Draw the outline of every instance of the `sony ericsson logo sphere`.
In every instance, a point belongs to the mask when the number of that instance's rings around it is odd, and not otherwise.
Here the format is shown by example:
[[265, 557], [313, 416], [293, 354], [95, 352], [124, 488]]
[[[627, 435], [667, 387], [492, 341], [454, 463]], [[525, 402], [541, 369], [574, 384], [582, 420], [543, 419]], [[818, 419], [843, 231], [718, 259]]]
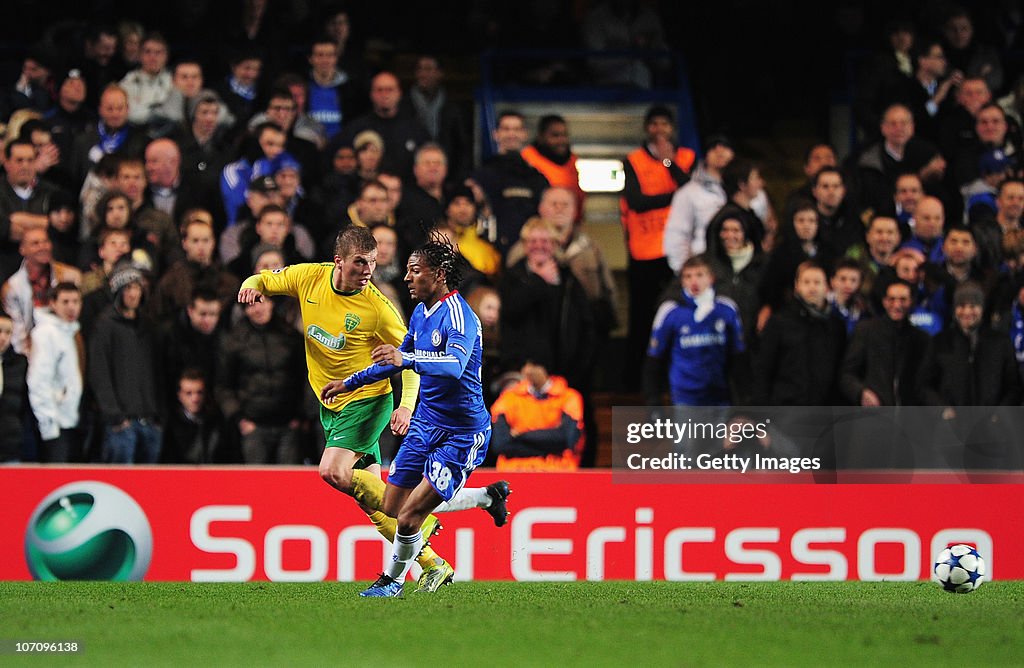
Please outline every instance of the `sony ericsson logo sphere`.
[[117, 487], [99, 481], [80, 481], [65, 485], [55, 490], [40, 502], [32, 514], [26, 531], [25, 552], [28, 567], [34, 579], [47, 581], [76, 580], [141, 581], [148, 569], [152, 554], [152, 531], [144, 512], [136, 501]]

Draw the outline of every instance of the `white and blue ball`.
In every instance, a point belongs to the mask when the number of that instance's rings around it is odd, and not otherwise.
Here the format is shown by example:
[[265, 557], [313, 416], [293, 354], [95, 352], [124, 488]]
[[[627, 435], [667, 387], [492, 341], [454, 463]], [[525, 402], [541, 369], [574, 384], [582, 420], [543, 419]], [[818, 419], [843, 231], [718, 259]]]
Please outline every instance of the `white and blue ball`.
[[936, 557], [933, 569], [933, 577], [945, 591], [953, 593], [970, 593], [979, 587], [985, 579], [986, 567], [984, 560], [974, 547], [964, 544], [956, 544], [945, 549]]

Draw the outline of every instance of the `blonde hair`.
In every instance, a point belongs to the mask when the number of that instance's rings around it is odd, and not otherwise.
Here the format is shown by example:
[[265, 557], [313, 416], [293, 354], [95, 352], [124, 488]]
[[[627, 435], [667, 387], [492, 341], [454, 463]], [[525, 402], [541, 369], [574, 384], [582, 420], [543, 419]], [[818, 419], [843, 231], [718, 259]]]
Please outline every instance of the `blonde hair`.
[[20, 136], [22, 126], [30, 120], [42, 120], [42, 114], [32, 109], [23, 108], [15, 111], [11, 114], [6, 127], [6, 131], [4, 139], [4, 149], [9, 144]]
[[557, 230], [553, 224], [544, 220], [538, 216], [533, 216], [526, 221], [520, 231], [520, 239], [524, 241], [529, 233], [536, 231], [544, 231], [548, 232], [553, 240], [557, 240], [558, 236]]
[[556, 261], [561, 265], [564, 261], [564, 250], [561, 245], [558, 230], [554, 224], [537, 216], [533, 216], [527, 220], [520, 231], [520, 240], [517, 245], [523, 250], [525, 256], [525, 248], [526, 236], [530, 233], [537, 231], [547, 232], [553, 244], [552, 253]]

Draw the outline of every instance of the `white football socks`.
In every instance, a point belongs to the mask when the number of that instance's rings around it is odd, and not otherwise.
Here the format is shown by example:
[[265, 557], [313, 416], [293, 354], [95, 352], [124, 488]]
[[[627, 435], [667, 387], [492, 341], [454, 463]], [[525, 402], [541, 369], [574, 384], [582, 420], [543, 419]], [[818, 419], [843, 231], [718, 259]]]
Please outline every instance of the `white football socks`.
[[423, 539], [420, 531], [410, 535], [396, 534], [394, 542], [391, 562], [386, 569], [387, 575], [400, 582], [404, 580], [413, 562], [420, 552], [423, 546]]
[[465, 510], [475, 508], [485, 508], [491, 505], [492, 501], [492, 497], [487, 493], [486, 488], [480, 487], [476, 488], [464, 488], [457, 493], [450, 501], [443, 502], [434, 509], [433, 513], [451, 512]]

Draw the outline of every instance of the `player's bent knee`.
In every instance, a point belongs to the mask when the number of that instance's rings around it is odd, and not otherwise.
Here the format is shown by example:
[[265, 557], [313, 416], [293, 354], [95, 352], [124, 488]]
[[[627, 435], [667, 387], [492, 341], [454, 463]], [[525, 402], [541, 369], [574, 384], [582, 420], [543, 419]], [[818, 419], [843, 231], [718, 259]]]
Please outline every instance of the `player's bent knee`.
[[396, 533], [403, 535], [413, 535], [419, 532], [423, 522], [417, 523], [404, 522], [400, 521], [397, 524]]
[[350, 495], [352, 491], [352, 474], [351, 470], [330, 466], [324, 466], [322, 465], [319, 470], [319, 474], [324, 481], [336, 489]]
[[405, 535], [411, 535], [419, 531], [426, 518], [426, 514], [407, 510], [403, 510], [398, 514], [397, 521], [397, 527], [398, 533]]

